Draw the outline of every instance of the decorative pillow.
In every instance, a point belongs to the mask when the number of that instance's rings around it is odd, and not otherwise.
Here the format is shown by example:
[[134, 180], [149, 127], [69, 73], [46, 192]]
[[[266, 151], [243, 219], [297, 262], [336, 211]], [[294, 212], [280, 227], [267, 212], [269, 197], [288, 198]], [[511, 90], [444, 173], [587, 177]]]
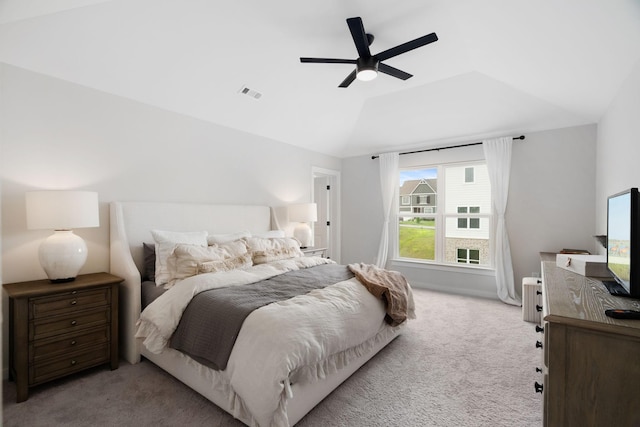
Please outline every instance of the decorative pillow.
[[265, 232], [251, 235], [252, 237], [271, 238], [286, 238], [284, 230], [272, 230]]
[[156, 256], [155, 281], [157, 286], [165, 285], [169, 280], [169, 274], [167, 266], [167, 260], [170, 255], [177, 244], [189, 244], [207, 247], [207, 231], [193, 232], [177, 232], [157, 230], [150, 230], [155, 242]]
[[143, 255], [144, 259], [143, 268], [144, 268], [143, 275], [143, 280], [150, 281], [155, 281], [155, 271], [156, 265], [155, 244], [149, 243], [143, 243]]
[[299, 242], [292, 238], [272, 238], [250, 237], [245, 239], [251, 253], [254, 264], [261, 264], [273, 261], [300, 257], [304, 256], [300, 249]]
[[252, 263], [251, 255], [249, 254], [244, 240], [237, 240], [232, 242], [221, 244], [216, 244], [204, 247], [198, 245], [178, 244], [174, 249], [171, 255], [168, 259], [169, 281], [165, 286], [166, 289], [174, 285], [176, 281], [182, 279], [199, 274], [206, 273], [225, 271], [250, 267]]
[[220, 244], [229, 242], [252, 236], [249, 230], [239, 231], [239, 232], [223, 234], [213, 234], [207, 236], [207, 241], [208, 245]]

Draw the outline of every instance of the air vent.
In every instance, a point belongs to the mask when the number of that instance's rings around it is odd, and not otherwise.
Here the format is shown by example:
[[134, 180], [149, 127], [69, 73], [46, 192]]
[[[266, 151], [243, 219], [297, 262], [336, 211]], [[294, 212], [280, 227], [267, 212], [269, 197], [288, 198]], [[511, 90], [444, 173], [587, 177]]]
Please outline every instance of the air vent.
[[262, 93], [252, 89], [245, 86], [243, 86], [239, 91], [240, 94], [246, 95], [253, 98], [257, 100], [261, 98], [262, 97]]

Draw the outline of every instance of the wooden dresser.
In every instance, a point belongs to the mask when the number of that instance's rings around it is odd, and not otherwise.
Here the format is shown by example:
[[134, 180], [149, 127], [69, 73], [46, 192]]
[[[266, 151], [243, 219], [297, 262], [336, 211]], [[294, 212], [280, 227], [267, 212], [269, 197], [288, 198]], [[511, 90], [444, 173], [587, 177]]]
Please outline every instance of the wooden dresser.
[[79, 275], [73, 282], [52, 284], [48, 279], [2, 285], [9, 297], [9, 315], [10, 377], [16, 382], [18, 403], [28, 398], [28, 388], [58, 378], [101, 364], [110, 363], [111, 369], [118, 369], [118, 286], [122, 279], [107, 273]]
[[544, 340], [542, 344], [543, 358], [543, 373], [544, 425], [549, 427], [594, 426], [640, 426], [640, 320], [622, 320], [609, 318], [605, 314], [605, 309], [614, 308], [640, 309], [640, 300], [611, 296], [600, 280], [579, 275], [556, 266], [555, 259], [543, 256], [542, 315]]

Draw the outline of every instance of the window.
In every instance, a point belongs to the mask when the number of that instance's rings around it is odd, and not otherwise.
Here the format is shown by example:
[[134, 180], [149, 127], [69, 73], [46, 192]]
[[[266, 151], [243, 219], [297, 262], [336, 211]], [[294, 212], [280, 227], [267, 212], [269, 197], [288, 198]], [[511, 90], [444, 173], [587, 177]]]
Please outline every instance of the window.
[[426, 165], [400, 171], [401, 188], [415, 188], [418, 183], [427, 183], [432, 194], [414, 199], [424, 207], [414, 208], [410, 212], [398, 210], [398, 229], [397, 256], [405, 260], [409, 260], [466, 266], [490, 266], [491, 193], [487, 169], [484, 162], [459, 164]]
[[474, 168], [472, 167], [466, 167], [464, 173], [465, 171], [465, 183], [473, 183], [474, 181]]
[[410, 196], [402, 196], [401, 199], [401, 204], [404, 205], [409, 205], [410, 203]]
[[[471, 217], [473, 218], [458, 218], [458, 228], [469, 228], [480, 229], [480, 223], [479, 218]], [[456, 211], [460, 214], [464, 214], [469, 213], [476, 214], [480, 213], [480, 206], [475, 206], [469, 207], [463, 206], [465, 207], [458, 207]]]
[[418, 204], [425, 204], [425, 205], [429, 203], [429, 196], [417, 196], [417, 200]]
[[476, 249], [470, 249], [459, 248], [457, 251], [457, 263], [474, 264], [480, 264], [480, 250]]

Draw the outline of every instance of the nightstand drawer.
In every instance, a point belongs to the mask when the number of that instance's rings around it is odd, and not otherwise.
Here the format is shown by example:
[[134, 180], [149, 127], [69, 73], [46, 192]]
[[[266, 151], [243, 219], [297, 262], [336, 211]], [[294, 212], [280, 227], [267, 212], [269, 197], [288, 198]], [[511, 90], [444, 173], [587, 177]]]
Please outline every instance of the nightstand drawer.
[[30, 373], [29, 383], [33, 385], [55, 378], [82, 370], [86, 368], [108, 362], [110, 357], [109, 345], [105, 343], [90, 350], [86, 349], [73, 353], [64, 356], [54, 360], [49, 360], [42, 363], [36, 363], [29, 369]]
[[44, 319], [32, 321], [29, 326], [29, 340], [32, 341], [64, 333], [72, 332], [80, 329], [84, 329], [108, 324], [110, 321], [110, 308], [106, 307], [103, 309], [86, 311], [64, 316], [58, 316], [48, 317]]
[[305, 248], [301, 248], [301, 250], [306, 257], [325, 257], [326, 255], [327, 248], [317, 247], [309, 247]]
[[63, 335], [56, 336], [52, 338], [39, 340], [31, 343], [29, 353], [32, 361], [37, 363], [47, 359], [49, 359], [81, 349], [95, 345], [109, 342], [109, 329], [106, 325], [100, 328], [80, 331]]
[[62, 314], [94, 307], [108, 305], [110, 300], [110, 288], [103, 288], [94, 290], [80, 291], [75, 291], [57, 294], [52, 296], [39, 297], [30, 299], [30, 319], [36, 319], [51, 315]]

